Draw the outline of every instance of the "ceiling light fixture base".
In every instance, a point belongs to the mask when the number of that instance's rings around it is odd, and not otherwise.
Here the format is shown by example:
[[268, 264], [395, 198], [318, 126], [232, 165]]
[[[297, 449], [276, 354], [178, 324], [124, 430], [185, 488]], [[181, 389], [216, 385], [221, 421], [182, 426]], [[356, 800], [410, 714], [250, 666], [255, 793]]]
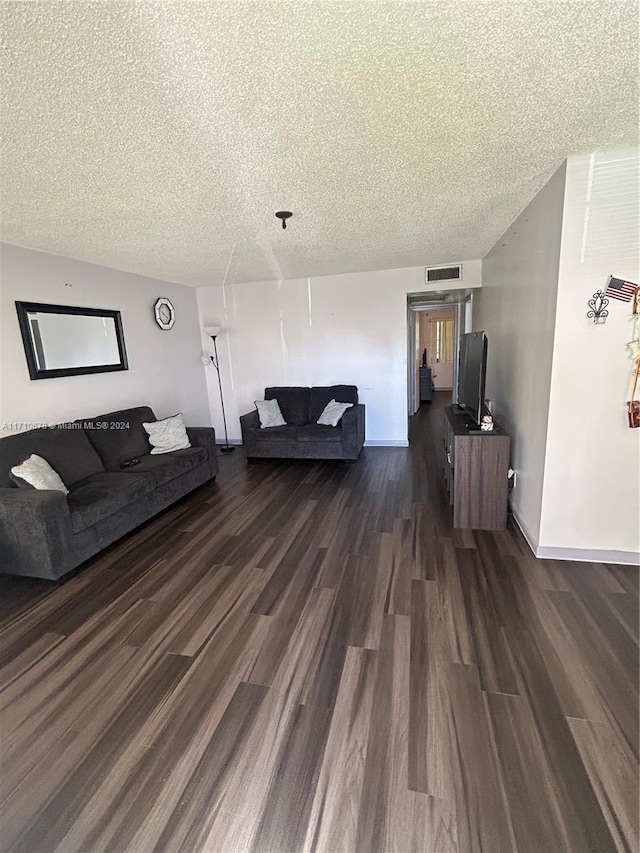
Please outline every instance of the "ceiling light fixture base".
[[281, 220], [283, 229], [286, 229], [287, 225], [286, 224], [287, 220], [293, 216], [292, 212], [283, 210], [275, 212], [275, 216]]

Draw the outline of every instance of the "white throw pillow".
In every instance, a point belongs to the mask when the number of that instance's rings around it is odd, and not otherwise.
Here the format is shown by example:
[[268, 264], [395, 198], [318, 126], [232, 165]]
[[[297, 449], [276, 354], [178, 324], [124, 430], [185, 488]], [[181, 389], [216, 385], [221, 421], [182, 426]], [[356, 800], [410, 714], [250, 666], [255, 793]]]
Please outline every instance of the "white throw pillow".
[[151, 454], [164, 454], [187, 448], [191, 446], [185, 427], [182, 412], [173, 416], [151, 423], [142, 423], [149, 436], [149, 440], [152, 446]]
[[32, 454], [29, 458], [19, 465], [11, 468], [11, 474], [38, 490], [57, 490], [62, 492], [67, 496], [68, 490], [60, 477], [49, 464], [46, 460], [36, 454]]
[[270, 399], [272, 400], [254, 401], [259, 415], [261, 428], [266, 428], [287, 425], [282, 415], [277, 399]]
[[327, 405], [318, 419], [317, 424], [336, 427], [344, 413], [348, 408], [353, 406], [353, 403], [340, 403], [332, 399]]

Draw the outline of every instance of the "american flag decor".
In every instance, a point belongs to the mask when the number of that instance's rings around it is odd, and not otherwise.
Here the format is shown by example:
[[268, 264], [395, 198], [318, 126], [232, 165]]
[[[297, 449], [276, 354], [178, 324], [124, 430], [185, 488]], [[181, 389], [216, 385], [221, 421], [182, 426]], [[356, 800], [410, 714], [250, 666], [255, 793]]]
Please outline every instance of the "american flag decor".
[[635, 293], [638, 288], [637, 284], [610, 276], [607, 283], [605, 294], [608, 298], [609, 297], [627, 302], [631, 301]]

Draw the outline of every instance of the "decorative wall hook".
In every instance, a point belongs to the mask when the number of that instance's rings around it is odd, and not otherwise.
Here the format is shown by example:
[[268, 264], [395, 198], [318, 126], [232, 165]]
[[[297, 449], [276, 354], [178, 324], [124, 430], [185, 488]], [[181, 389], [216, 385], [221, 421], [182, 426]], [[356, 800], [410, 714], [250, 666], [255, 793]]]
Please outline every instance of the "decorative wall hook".
[[606, 307], [609, 303], [609, 301], [602, 290], [598, 290], [594, 293], [592, 298], [588, 300], [588, 305], [590, 310], [586, 313], [587, 318], [592, 319], [595, 324], [604, 324], [609, 313], [606, 309]]
[[286, 230], [286, 221], [293, 215], [291, 211], [277, 211], [274, 215], [282, 221], [282, 228]]

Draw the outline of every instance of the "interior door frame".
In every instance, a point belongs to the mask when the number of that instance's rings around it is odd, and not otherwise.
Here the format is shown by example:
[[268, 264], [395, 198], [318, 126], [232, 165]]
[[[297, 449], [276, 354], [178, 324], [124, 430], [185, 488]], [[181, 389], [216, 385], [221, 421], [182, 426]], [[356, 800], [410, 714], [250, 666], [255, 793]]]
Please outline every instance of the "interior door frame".
[[420, 404], [418, 390], [417, 367], [418, 347], [416, 314], [441, 309], [454, 309], [454, 357], [452, 377], [452, 401], [457, 403], [457, 389], [460, 333], [461, 323], [461, 304], [443, 301], [434, 302], [425, 300], [425, 302], [414, 302], [408, 303], [407, 321], [407, 389], [408, 411], [409, 417], [417, 412]]

